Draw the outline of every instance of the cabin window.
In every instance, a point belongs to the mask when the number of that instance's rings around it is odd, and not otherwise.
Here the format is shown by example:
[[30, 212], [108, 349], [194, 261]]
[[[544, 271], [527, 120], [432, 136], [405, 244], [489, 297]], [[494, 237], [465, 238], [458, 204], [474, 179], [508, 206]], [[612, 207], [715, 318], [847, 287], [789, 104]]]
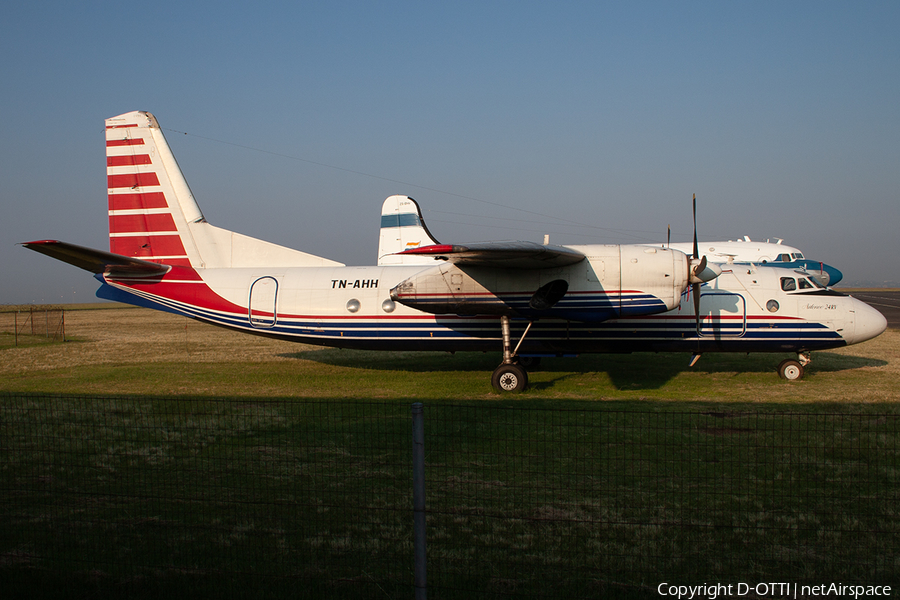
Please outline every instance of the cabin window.
[[781, 289], [784, 291], [794, 291], [797, 289], [796, 284], [796, 279], [789, 277], [781, 277]]
[[799, 289], [803, 290], [806, 289], [814, 289], [814, 286], [805, 278], [800, 278], [799, 281]]

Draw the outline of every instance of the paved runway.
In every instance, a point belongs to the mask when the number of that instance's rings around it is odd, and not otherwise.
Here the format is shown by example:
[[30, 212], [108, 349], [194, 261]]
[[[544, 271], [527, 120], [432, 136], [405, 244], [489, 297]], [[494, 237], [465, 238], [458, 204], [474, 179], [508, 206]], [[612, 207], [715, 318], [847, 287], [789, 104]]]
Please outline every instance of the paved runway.
[[[860, 292], [852, 291], [846, 293], [865, 302], [880, 311], [887, 318], [889, 328], [900, 328], [900, 291], [890, 290], [876, 290]], [[842, 291], [839, 287], [835, 289]]]

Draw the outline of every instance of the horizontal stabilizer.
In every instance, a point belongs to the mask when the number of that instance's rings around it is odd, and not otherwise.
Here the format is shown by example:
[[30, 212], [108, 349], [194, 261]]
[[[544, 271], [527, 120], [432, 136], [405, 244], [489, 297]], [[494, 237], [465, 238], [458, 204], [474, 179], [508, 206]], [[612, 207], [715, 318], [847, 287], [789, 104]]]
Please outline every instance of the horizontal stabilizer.
[[54, 240], [43, 240], [23, 243], [22, 245], [27, 248], [96, 274], [142, 276], [151, 276], [164, 274], [170, 270], [170, 266], [89, 248]]
[[508, 268], [533, 269], [561, 267], [575, 264], [585, 259], [585, 255], [575, 250], [561, 246], [543, 245], [532, 242], [516, 241], [518, 242], [490, 242], [459, 245], [436, 244], [412, 249], [399, 253], [401, 255], [428, 255], [437, 260], [443, 260], [460, 265], [465, 265]]

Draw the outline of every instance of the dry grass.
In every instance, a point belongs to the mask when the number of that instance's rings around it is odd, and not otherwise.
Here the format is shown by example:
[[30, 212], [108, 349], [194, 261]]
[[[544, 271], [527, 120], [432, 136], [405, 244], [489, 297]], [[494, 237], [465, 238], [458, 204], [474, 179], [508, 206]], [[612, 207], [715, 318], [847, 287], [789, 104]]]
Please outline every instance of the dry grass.
[[[114, 305], [110, 308], [66, 312], [67, 343], [0, 349], [0, 390], [53, 392], [279, 396], [443, 399], [497, 399], [487, 382], [500, 354], [387, 353], [326, 349], [243, 334], [157, 311]], [[900, 391], [900, 330], [890, 330], [865, 344], [813, 354], [813, 364], [804, 381], [790, 384], [779, 380], [773, 368], [788, 355], [707, 354], [689, 371], [685, 354], [594, 355], [573, 359], [546, 359], [542, 369], [531, 373], [531, 389], [522, 398], [561, 400], [693, 400], [709, 402], [794, 403], [798, 402], [893, 403]]]
[[66, 311], [66, 335], [72, 341], [50, 347], [16, 349], [0, 359], [0, 374], [104, 364], [137, 364], [150, 362], [217, 363], [290, 360], [284, 354], [297, 351], [297, 344], [248, 335], [216, 327], [174, 315], [142, 308], [118, 307], [102, 309]]

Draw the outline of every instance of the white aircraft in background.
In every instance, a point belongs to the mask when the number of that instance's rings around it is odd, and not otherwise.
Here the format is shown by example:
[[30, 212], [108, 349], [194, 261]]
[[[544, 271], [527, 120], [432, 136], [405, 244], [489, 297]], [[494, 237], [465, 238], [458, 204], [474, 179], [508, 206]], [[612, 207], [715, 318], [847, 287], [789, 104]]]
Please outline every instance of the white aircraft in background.
[[[775, 266], [804, 270], [824, 286], [834, 286], [842, 280], [842, 273], [834, 267], [820, 262], [807, 259], [799, 249], [783, 244], [783, 240], [779, 239], [775, 242], [764, 242], [752, 241], [747, 235], [740, 240], [703, 242], [699, 245], [710, 263], [748, 263], [771, 264]], [[691, 243], [673, 243], [665, 246], [688, 253], [692, 250]]]
[[92, 272], [101, 283], [97, 297], [162, 310], [248, 333], [323, 346], [387, 350], [502, 350], [503, 361], [491, 376], [497, 391], [520, 391], [528, 384], [521, 357], [596, 352], [683, 351], [699, 356], [703, 352], [797, 352], [800, 361], [785, 360], [778, 369], [784, 378], [800, 379], [810, 351], [856, 344], [880, 334], [887, 326], [883, 315], [863, 302], [824, 288], [795, 270], [752, 264], [716, 266], [698, 254], [696, 239], [690, 256], [681, 250], [633, 245], [552, 246], [526, 242], [501, 242], [458, 245], [439, 244], [427, 230], [416, 202], [405, 196], [390, 196], [383, 205], [378, 266], [354, 267], [215, 227], [205, 220], [153, 114], [136, 111], [106, 120], [110, 251], [102, 251], [53, 240], [27, 242], [24, 246]]

